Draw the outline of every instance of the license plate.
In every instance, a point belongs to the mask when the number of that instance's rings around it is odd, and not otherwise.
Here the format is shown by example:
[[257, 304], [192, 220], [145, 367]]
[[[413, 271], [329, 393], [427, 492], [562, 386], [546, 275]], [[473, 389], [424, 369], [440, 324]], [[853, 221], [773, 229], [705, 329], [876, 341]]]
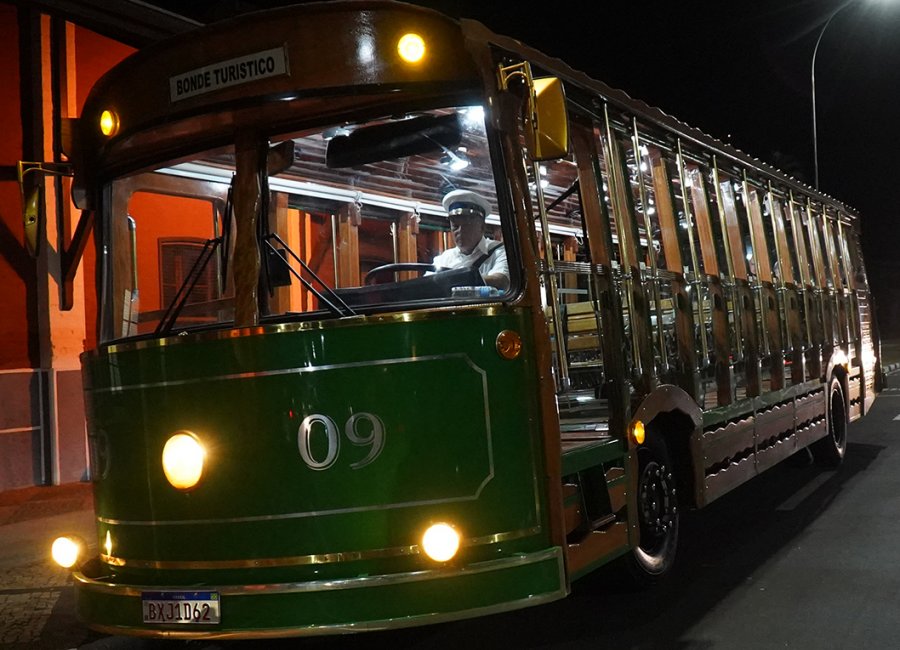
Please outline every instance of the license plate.
[[218, 591], [158, 591], [156, 592], [142, 592], [142, 602], [143, 622], [151, 624], [215, 624], [220, 623], [220, 603]]

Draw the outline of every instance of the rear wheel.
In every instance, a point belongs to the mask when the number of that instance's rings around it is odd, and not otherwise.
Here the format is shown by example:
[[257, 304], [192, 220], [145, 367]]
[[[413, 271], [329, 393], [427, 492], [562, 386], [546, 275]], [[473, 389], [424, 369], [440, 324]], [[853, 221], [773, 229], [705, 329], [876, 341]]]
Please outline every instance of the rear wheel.
[[638, 586], [648, 586], [658, 581], [671, 569], [675, 560], [679, 528], [679, 511], [677, 505], [675, 477], [667, 446], [661, 436], [649, 434], [643, 445], [637, 448], [638, 462], [638, 486], [637, 500], [640, 535], [639, 545], [626, 558], [626, 567], [633, 582]]
[[836, 377], [832, 377], [828, 389], [828, 435], [814, 443], [811, 447], [814, 458], [819, 464], [829, 467], [836, 467], [841, 464], [845, 455], [847, 446], [848, 412], [842, 382]]

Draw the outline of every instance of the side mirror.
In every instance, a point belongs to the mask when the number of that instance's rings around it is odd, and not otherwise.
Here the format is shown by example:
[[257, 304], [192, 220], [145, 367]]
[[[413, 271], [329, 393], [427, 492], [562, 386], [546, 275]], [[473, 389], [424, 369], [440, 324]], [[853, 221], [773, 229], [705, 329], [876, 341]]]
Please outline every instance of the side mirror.
[[37, 258], [39, 253], [38, 246], [39, 222], [39, 206], [40, 190], [37, 186], [30, 190], [26, 198], [23, 193], [24, 204], [23, 209], [24, 241], [27, 252], [33, 258]]
[[48, 174], [62, 176], [71, 176], [71, 166], [64, 163], [28, 162], [19, 160], [17, 164], [17, 178], [22, 204], [25, 246], [30, 256], [37, 258], [39, 251], [39, 234], [42, 218], [40, 200], [40, 184], [36, 182], [29, 187], [24, 176], [30, 173]]
[[553, 160], [565, 157], [568, 153], [568, 122], [566, 113], [565, 96], [562, 82], [556, 77], [534, 78], [529, 110], [529, 119], [526, 119], [526, 139], [529, 151], [533, 160], [538, 161]]
[[562, 158], [568, 155], [568, 123], [564, 90], [561, 80], [555, 77], [533, 78], [528, 61], [508, 66], [500, 66], [498, 70], [500, 89], [506, 92], [521, 83], [520, 89], [525, 91], [526, 97], [524, 133], [530, 158], [536, 162]]

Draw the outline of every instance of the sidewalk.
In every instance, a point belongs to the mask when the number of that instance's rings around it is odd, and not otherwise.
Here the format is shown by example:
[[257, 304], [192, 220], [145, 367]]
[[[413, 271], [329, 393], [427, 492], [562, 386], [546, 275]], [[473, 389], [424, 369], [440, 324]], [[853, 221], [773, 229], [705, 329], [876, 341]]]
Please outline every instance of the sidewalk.
[[[32, 487], [0, 493], [0, 623], [0, 649], [73, 648], [81, 639], [55, 637], [52, 630], [63, 626], [47, 626], [62, 595], [65, 602], [61, 603], [60, 609], [71, 610], [72, 606], [69, 587], [72, 583], [70, 572], [57, 566], [50, 558], [50, 545], [55, 537], [64, 533], [78, 534], [90, 544], [96, 544], [91, 483], [75, 483], [49, 487]], [[72, 613], [67, 611], [63, 616], [72, 617]], [[79, 631], [83, 638], [87, 631]]]

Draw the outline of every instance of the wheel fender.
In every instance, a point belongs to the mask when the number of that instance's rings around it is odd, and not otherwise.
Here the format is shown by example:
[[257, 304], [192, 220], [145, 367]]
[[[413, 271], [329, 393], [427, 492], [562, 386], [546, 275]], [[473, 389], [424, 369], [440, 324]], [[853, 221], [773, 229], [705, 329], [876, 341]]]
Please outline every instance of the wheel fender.
[[693, 425], [692, 439], [702, 426], [702, 412], [697, 404], [686, 391], [675, 385], [664, 384], [657, 387], [643, 399], [633, 415], [632, 424], [638, 419], [645, 423], [649, 423], [661, 413], [675, 411], [679, 411], [687, 416]]
[[[659, 386], [646, 396], [635, 410], [629, 430], [638, 419], [646, 425], [662, 414], [677, 412], [686, 417], [690, 422], [690, 432], [683, 429], [678, 432], [686, 437], [678, 441], [666, 440], [671, 453], [681, 457], [686, 465], [682, 465], [678, 482], [685, 491], [684, 495], [692, 495], [683, 502], [696, 506], [699, 502], [697, 486], [703, 486], [702, 463], [694, 463], [693, 459], [698, 456], [702, 426], [702, 410], [686, 391], [676, 385], [664, 384]], [[629, 435], [630, 452], [634, 450], [634, 442]]]

